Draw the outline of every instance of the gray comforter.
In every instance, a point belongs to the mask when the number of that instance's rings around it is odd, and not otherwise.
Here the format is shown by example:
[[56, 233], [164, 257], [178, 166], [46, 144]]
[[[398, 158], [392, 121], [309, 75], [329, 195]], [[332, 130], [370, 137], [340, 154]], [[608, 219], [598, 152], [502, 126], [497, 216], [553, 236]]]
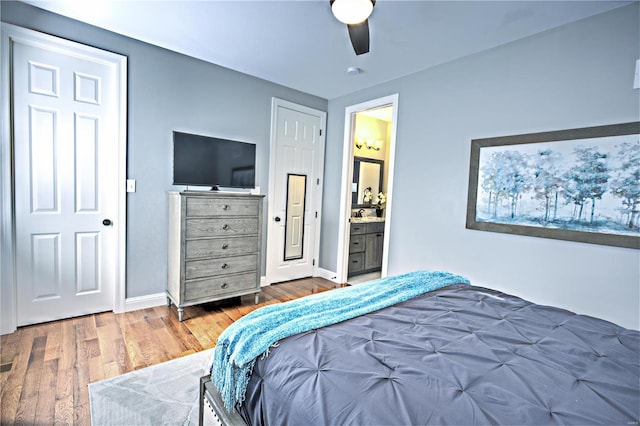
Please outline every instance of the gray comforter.
[[640, 419], [640, 332], [622, 328], [611, 323], [556, 308], [537, 305], [513, 296], [474, 286], [450, 286], [382, 310], [334, 325], [284, 339], [267, 357], [257, 362], [240, 412], [249, 424], [284, 425], [315, 425], [520, 424], [534, 425], [551, 424], [637, 424]]

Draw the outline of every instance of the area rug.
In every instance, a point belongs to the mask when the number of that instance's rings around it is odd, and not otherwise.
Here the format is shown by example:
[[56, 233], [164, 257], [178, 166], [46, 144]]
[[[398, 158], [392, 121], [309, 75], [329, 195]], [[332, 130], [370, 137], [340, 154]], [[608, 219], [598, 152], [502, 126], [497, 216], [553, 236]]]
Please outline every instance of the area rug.
[[212, 348], [195, 354], [186, 356], [101, 381], [89, 384], [89, 393], [91, 420], [93, 426], [136, 425], [198, 425], [198, 409], [199, 379], [205, 372], [212, 355]]

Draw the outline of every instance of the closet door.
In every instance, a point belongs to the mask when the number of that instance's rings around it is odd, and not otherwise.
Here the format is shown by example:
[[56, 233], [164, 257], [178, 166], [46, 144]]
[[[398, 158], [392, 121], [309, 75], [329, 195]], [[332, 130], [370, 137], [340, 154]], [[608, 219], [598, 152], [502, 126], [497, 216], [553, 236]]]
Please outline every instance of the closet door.
[[102, 51], [29, 31], [20, 32], [10, 38], [12, 57], [12, 74], [11, 87], [13, 98], [15, 233], [17, 326], [106, 311], [113, 310], [118, 267], [118, 228], [125, 225], [118, 223], [119, 193], [119, 75], [118, 62], [105, 61]]

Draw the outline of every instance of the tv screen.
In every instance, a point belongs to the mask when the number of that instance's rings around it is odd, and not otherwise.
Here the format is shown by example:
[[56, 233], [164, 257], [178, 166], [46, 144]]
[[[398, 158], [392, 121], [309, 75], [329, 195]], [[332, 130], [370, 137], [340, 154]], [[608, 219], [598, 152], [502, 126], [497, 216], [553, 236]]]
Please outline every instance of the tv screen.
[[256, 144], [173, 131], [173, 185], [179, 185], [242, 188], [255, 188], [255, 178]]

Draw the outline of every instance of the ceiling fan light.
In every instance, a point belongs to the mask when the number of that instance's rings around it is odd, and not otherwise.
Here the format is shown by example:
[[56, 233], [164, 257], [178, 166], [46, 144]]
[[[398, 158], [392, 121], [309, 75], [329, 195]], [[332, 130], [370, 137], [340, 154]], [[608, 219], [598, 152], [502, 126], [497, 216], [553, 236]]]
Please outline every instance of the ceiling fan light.
[[371, 0], [335, 0], [331, 6], [334, 16], [340, 21], [348, 25], [360, 23], [364, 21], [371, 15], [373, 8], [373, 4]]

